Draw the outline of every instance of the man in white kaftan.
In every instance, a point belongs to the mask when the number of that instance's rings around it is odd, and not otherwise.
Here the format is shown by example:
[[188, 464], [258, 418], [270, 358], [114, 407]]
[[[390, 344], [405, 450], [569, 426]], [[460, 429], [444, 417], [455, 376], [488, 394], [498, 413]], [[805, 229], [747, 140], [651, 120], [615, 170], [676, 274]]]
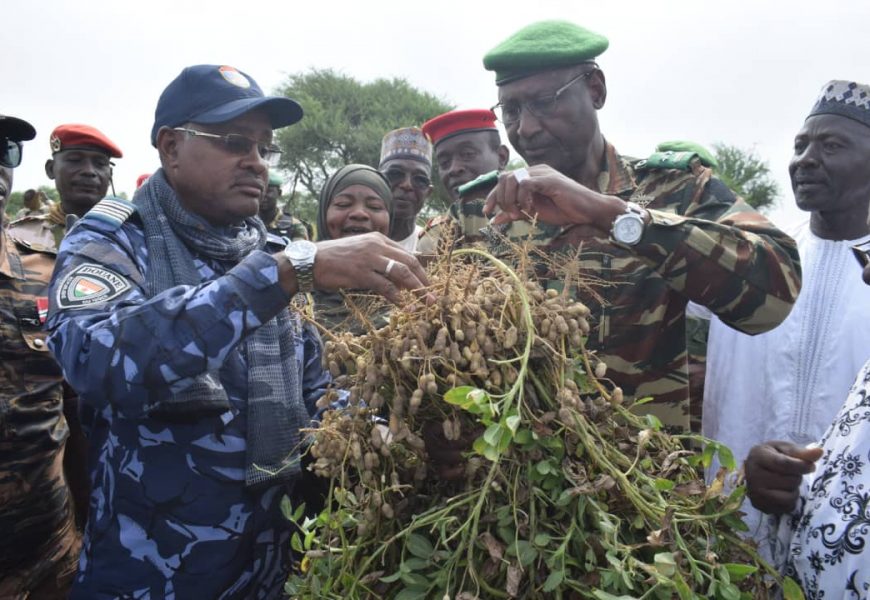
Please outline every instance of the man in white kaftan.
[[[870, 355], [870, 289], [860, 281], [861, 269], [850, 248], [870, 239], [867, 215], [870, 202], [870, 169], [859, 161], [868, 159], [852, 138], [870, 138], [870, 127], [853, 116], [854, 111], [866, 112], [864, 103], [850, 102], [853, 82], [829, 82], [795, 140], [795, 152], [789, 168], [797, 206], [810, 212], [810, 219], [794, 234], [802, 264], [802, 289], [790, 316], [776, 329], [754, 337], [742, 334], [713, 319], [710, 327], [703, 411], [703, 434], [729, 446], [740, 464], [753, 446], [767, 440], [785, 440], [801, 446], [818, 442], [840, 409], [858, 371]], [[758, 541], [763, 555], [769, 558], [777, 537], [766, 519], [747, 502], [743, 504], [750, 535]], [[719, 466], [715, 464], [707, 476], [713, 476]]]

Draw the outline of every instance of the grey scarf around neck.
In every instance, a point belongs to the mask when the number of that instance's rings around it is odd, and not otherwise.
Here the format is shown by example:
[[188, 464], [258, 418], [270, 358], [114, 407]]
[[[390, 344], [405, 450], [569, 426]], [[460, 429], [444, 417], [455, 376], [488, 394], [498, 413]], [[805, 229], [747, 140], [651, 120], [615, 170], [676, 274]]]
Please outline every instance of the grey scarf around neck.
[[[309, 418], [303, 402], [289, 312], [286, 307], [242, 342], [248, 367], [248, 381], [245, 483], [250, 487], [290, 480], [299, 473], [299, 429], [308, 425]], [[266, 229], [258, 218], [247, 219], [238, 227], [220, 230], [183, 208], [162, 169], [155, 172], [137, 192], [134, 199], [143, 221], [149, 260], [146, 285], [149, 298], [177, 285], [199, 285], [203, 282], [194, 262], [193, 256], [236, 264], [250, 253], [265, 246]], [[169, 397], [159, 397], [145, 408], [152, 417], [177, 420], [192, 419], [229, 410], [230, 404], [218, 372], [202, 372], [189, 387]]]

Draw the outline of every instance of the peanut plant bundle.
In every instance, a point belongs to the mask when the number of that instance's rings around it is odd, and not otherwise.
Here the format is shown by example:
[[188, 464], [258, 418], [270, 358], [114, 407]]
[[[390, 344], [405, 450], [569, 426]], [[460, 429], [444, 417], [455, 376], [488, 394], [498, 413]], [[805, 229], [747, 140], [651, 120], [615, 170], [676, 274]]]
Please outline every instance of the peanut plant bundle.
[[[624, 407], [622, 391], [606, 380], [606, 367], [584, 348], [589, 310], [566, 293], [542, 289], [532, 276], [528, 255], [513, 269], [478, 249], [459, 250], [429, 268], [436, 303], [413, 302], [393, 311], [388, 325], [360, 336], [338, 335], [326, 342], [326, 361], [339, 386], [349, 390], [348, 409], [326, 411], [319, 427], [309, 431], [311, 469], [332, 481], [326, 507], [316, 518], [302, 518], [303, 507], [284, 506], [299, 528], [292, 545], [305, 558], [286, 586], [293, 598], [371, 598], [465, 600], [492, 598], [595, 598], [602, 600], [637, 598], [717, 598], [725, 600], [768, 598], [783, 581], [739, 535], [744, 526], [737, 512], [743, 498], [743, 487], [725, 491], [725, 470], [708, 487], [700, 474], [718, 451], [721, 464], [733, 468], [735, 462], [726, 448], [699, 437], [668, 435], [654, 416], [643, 416], [643, 400]], [[464, 463], [447, 479], [429, 457], [426, 442], [435, 431], [443, 441], [468, 448]], [[786, 597], [800, 597], [791, 580], [785, 580]], [[330, 393], [321, 400], [325, 406], [336, 397]]]

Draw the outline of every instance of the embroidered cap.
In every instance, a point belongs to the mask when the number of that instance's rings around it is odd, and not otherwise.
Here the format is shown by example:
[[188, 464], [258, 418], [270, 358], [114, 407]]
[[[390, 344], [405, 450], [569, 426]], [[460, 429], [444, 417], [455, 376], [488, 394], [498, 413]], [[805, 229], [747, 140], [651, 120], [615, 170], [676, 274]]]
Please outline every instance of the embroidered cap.
[[387, 133], [382, 140], [380, 167], [386, 162], [394, 159], [411, 159], [419, 161], [431, 166], [432, 162], [432, 145], [419, 127], [408, 127], [394, 130]]
[[267, 111], [273, 129], [289, 126], [299, 121], [303, 115], [302, 107], [294, 100], [281, 96], [265, 96], [257, 83], [247, 74], [230, 66], [208, 65], [196, 65], [185, 68], [167, 87], [160, 96], [155, 113], [155, 120], [151, 134], [151, 142], [156, 148], [157, 134], [161, 127], [177, 127], [189, 122], [205, 124], [225, 123], [254, 109], [262, 107]]
[[870, 127], [870, 86], [852, 81], [838, 80], [831, 80], [822, 89], [820, 95], [807, 118], [822, 114], [833, 114], [849, 118]]

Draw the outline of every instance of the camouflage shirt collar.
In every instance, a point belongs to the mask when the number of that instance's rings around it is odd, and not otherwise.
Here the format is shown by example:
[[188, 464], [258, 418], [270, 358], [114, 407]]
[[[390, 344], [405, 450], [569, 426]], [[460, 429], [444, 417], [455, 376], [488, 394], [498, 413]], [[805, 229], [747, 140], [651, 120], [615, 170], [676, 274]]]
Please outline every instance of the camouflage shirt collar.
[[0, 274], [6, 278], [25, 279], [20, 257], [14, 245], [14, 241], [7, 235], [5, 230], [0, 229], [0, 260]]
[[619, 155], [612, 144], [605, 141], [605, 151], [601, 163], [601, 170], [598, 177], [598, 191], [604, 194], [622, 197], [630, 196], [637, 186], [631, 169], [626, 159]]

